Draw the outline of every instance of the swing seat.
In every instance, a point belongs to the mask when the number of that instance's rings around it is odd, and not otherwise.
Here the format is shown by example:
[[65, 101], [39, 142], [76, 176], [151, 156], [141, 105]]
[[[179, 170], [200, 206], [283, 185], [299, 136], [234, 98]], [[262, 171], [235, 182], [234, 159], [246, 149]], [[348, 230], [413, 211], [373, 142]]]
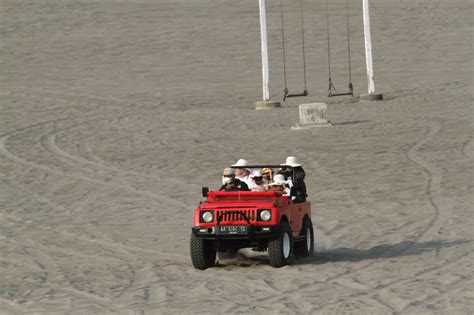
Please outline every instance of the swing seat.
[[347, 95], [353, 96], [353, 92], [348, 92], [346, 93], [329, 93], [328, 96], [329, 97], [346, 96], [349, 96]]
[[301, 93], [297, 94], [289, 94], [288, 90], [285, 90], [284, 93], [283, 97], [283, 101], [284, 101], [288, 98], [295, 97], [303, 97], [308, 96], [308, 94], [307, 90], [305, 90]]
[[332, 82], [330, 82], [329, 92], [328, 97], [346, 96], [351, 95], [349, 96], [354, 96], [353, 91], [353, 87], [352, 83], [349, 83], [348, 89], [349, 87], [349, 92], [341, 93], [334, 93], [332, 92], [333, 88], [335, 91], [334, 85], [333, 87]]

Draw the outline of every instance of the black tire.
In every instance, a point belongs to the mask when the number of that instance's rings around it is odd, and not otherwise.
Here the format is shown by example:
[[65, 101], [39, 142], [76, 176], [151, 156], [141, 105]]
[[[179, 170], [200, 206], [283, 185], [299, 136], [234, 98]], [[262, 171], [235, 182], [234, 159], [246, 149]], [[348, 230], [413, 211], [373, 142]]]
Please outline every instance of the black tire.
[[214, 241], [210, 240], [201, 239], [192, 234], [190, 242], [190, 248], [191, 258], [193, 266], [197, 269], [204, 270], [215, 265], [216, 257], [216, 251], [214, 245]]
[[306, 217], [305, 217], [303, 221], [302, 229], [300, 235], [304, 236], [304, 240], [295, 244], [295, 253], [297, 257], [307, 257], [313, 254], [314, 250], [314, 232], [312, 223], [310, 218]]
[[287, 222], [281, 222], [281, 229], [282, 233], [276, 238], [270, 241], [268, 245], [268, 253], [271, 265], [277, 268], [282, 267], [286, 265], [292, 264], [294, 260], [294, 245], [292, 232], [290, 227]]

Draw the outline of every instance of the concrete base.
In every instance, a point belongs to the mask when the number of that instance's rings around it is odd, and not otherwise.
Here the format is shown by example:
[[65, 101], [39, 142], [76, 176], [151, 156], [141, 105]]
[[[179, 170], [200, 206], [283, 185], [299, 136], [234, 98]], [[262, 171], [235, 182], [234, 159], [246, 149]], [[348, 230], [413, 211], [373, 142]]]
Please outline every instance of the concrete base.
[[258, 101], [260, 102], [256, 102], [255, 105], [256, 110], [260, 110], [271, 109], [279, 108], [281, 107], [281, 103], [280, 102], [272, 101]]
[[379, 101], [383, 100], [383, 94], [361, 94], [363, 95], [359, 95], [359, 100], [360, 102], [369, 101]]

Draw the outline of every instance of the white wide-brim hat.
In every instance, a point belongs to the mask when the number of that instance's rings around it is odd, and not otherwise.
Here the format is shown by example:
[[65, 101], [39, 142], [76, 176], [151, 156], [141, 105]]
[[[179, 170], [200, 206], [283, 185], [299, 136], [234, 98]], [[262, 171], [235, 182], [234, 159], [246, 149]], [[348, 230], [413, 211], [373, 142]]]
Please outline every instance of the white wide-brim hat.
[[286, 185], [287, 185], [288, 182], [286, 181], [285, 180], [283, 175], [279, 174], [278, 174], [274, 176], [274, 178], [273, 182], [269, 184], [269, 186]]
[[248, 165], [249, 164], [247, 160], [243, 159], [239, 159], [235, 164], [231, 165], [231, 167], [244, 167]]
[[250, 178], [261, 177], [263, 176], [261, 171], [259, 170], [255, 170], [251, 173]]
[[287, 157], [286, 162], [283, 164], [280, 165], [285, 166], [298, 167], [302, 165], [297, 161], [296, 157], [292, 156], [288, 156], [290, 157]]

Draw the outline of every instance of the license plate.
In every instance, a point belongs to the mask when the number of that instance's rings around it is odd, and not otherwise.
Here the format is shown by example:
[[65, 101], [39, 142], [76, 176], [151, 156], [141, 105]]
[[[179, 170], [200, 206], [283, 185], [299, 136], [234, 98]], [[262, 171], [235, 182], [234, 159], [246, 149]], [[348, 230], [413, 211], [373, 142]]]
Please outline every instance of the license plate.
[[247, 232], [247, 226], [220, 226], [220, 233], [223, 234], [246, 234]]

